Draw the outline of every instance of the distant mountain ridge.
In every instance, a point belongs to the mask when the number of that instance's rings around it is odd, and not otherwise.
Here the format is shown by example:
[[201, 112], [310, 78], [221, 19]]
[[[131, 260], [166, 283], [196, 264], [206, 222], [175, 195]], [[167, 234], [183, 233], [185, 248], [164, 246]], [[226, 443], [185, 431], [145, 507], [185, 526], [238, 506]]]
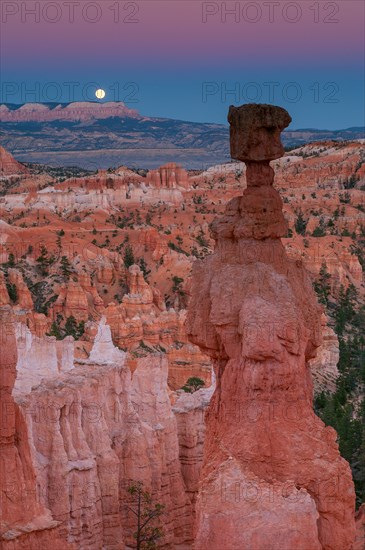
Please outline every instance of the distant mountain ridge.
[[14, 122], [31, 121], [42, 122], [58, 120], [67, 120], [82, 121], [98, 119], [103, 119], [111, 117], [118, 117], [143, 118], [136, 110], [128, 108], [123, 102], [107, 102], [103, 103], [93, 102], [74, 102], [65, 104], [45, 103], [26, 103], [18, 106], [18, 108], [14, 108], [14, 104], [2, 104], [0, 107], [0, 120], [3, 122]]
[[[202, 168], [215, 164], [230, 161], [228, 125], [212, 123], [201, 123], [157, 117], [147, 117], [119, 102], [90, 102], [56, 103], [0, 104], [0, 117], [1, 125], [0, 136], [2, 145], [22, 162], [34, 162], [55, 165], [76, 165], [87, 168], [105, 168], [122, 164], [135, 165], [147, 168], [154, 168], [166, 162], [175, 161], [181, 163], [187, 168]], [[351, 140], [364, 138], [365, 127], [353, 127], [348, 129], [338, 130], [302, 129], [283, 132], [283, 142], [286, 147], [299, 146], [312, 141], [335, 140]]]

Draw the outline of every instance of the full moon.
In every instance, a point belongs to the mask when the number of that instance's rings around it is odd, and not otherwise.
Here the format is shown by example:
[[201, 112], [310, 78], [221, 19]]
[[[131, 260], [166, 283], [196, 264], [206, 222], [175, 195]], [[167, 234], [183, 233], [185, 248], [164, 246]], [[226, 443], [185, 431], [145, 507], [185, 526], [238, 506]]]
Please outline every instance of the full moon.
[[99, 99], [103, 99], [105, 96], [106, 95], [104, 90], [102, 89], [98, 89], [97, 91], [96, 89], [95, 96]]

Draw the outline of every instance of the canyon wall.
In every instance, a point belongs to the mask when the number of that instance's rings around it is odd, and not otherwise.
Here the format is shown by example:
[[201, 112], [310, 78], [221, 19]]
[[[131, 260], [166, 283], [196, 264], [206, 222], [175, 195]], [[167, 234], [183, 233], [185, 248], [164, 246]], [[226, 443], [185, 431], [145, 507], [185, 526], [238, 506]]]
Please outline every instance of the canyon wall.
[[10, 306], [1, 306], [0, 311], [0, 334], [1, 342], [0, 365], [0, 395], [1, 399], [0, 422], [0, 507], [1, 547], [5, 550], [37, 550], [51, 547], [57, 550], [77, 550], [73, 545], [62, 539], [59, 526], [60, 522], [54, 519], [49, 508], [42, 503], [37, 497], [37, 478], [31, 454], [30, 433], [21, 409], [14, 399], [12, 392], [16, 376], [17, 353], [14, 316]]
[[169, 163], [156, 170], [152, 170], [148, 173], [146, 178], [147, 182], [157, 188], [165, 188], [169, 189], [176, 188], [189, 188], [190, 184], [187, 171], [175, 163]]
[[167, 388], [167, 362], [160, 356], [140, 360], [132, 379], [128, 368], [121, 363], [78, 366], [70, 373], [44, 383], [22, 399], [22, 409], [31, 424], [30, 438], [41, 497], [55, 519], [61, 522], [65, 539], [74, 541], [78, 549], [124, 549], [125, 544], [132, 543], [135, 527], [134, 518], [127, 510], [128, 497], [127, 490], [129, 484], [139, 479], [153, 495], [154, 500], [167, 506], [163, 521], [165, 527], [164, 547], [191, 541], [191, 521], [190, 502], [186, 495], [180, 469], [176, 421], [171, 409]]
[[103, 189], [98, 191], [90, 192], [82, 189], [65, 191], [49, 187], [30, 196], [26, 193], [21, 193], [1, 198], [0, 203], [3, 208], [8, 211], [15, 209], [26, 209], [30, 207], [34, 209], [44, 209], [53, 212], [57, 212], [62, 209], [64, 215], [74, 211], [83, 212], [91, 209], [110, 210], [117, 206], [125, 206], [149, 204], [156, 204], [162, 201], [168, 204], [177, 205], [183, 203], [183, 196], [180, 190], [171, 188], [158, 188], [148, 187], [146, 191], [141, 187], [115, 189]]
[[[97, 326], [96, 333], [88, 358], [76, 360], [69, 350], [74, 341], [71, 337], [60, 342], [52, 337], [35, 337], [25, 326], [19, 327], [9, 306], [4, 306], [3, 332], [6, 336], [7, 355], [2, 354], [2, 401], [5, 413], [2, 426], [1, 474], [7, 485], [1, 488], [3, 511], [1, 535], [6, 549], [41, 548], [32, 545], [35, 531], [38, 537], [35, 543], [54, 547], [58, 550], [72, 548], [80, 550], [121, 549], [134, 543], [135, 517], [127, 510], [131, 500], [127, 490], [132, 481], [140, 480], [153, 496], [154, 501], [166, 505], [163, 517], [164, 533], [161, 547], [170, 548], [192, 542], [192, 505], [181, 468], [177, 421], [172, 409], [167, 383], [168, 363], [165, 354], [159, 353], [137, 358], [133, 377], [125, 360], [127, 355], [113, 345], [110, 328], [103, 316]], [[18, 379], [12, 396], [17, 363]], [[24, 539], [23, 532], [30, 534]]]
[[215, 381], [213, 380], [212, 385], [208, 388], [201, 389], [191, 394], [181, 393], [178, 397], [173, 406], [173, 411], [176, 417], [179, 443], [181, 468], [186, 490], [193, 505], [193, 514], [195, 511], [195, 503], [198, 492], [201, 469], [203, 461], [203, 449], [205, 437], [205, 415], [215, 388]]

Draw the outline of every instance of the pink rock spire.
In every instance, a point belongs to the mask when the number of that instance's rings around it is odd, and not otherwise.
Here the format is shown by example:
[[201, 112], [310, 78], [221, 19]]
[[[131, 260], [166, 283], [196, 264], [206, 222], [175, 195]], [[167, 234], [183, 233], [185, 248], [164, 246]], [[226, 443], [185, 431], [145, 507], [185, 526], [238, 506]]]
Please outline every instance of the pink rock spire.
[[275, 173], [268, 163], [284, 154], [279, 134], [292, 120], [283, 108], [268, 105], [245, 105], [237, 108], [230, 107], [228, 118], [231, 126], [231, 156], [247, 164], [247, 190], [227, 204], [225, 214], [211, 224], [212, 235], [216, 242], [214, 254], [194, 264], [187, 327], [189, 338], [213, 359], [217, 380], [217, 386], [208, 411], [204, 459], [196, 511], [195, 550], [280, 550], [350, 550], [354, 539], [354, 516], [355, 494], [349, 465], [339, 454], [335, 431], [316, 416], [312, 408], [313, 390], [308, 360], [314, 357], [321, 340], [320, 309], [307, 274], [300, 261], [289, 260], [280, 239], [287, 232], [280, 195], [272, 186]]

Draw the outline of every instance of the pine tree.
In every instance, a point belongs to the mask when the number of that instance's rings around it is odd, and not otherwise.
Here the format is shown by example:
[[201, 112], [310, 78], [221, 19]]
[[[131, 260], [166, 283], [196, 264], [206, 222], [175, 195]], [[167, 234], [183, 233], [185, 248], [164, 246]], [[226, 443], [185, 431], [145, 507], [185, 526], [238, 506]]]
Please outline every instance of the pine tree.
[[138, 262], [140, 268], [143, 273], [144, 278], [148, 283], [148, 276], [151, 272], [151, 270], [149, 270], [144, 258], [140, 258]]
[[13, 253], [9, 253], [8, 257], [8, 261], [7, 263], [8, 267], [12, 267], [11, 268], [15, 266], [15, 257]]
[[297, 234], [304, 235], [305, 235], [307, 223], [304, 218], [301, 209], [298, 214], [297, 218], [295, 222], [295, 229], [297, 233]]
[[142, 482], [134, 482], [128, 487], [127, 491], [133, 498], [133, 506], [126, 506], [137, 518], [137, 524], [134, 536], [136, 544], [133, 548], [140, 550], [153, 550], [157, 549], [157, 544], [163, 535], [163, 531], [159, 519], [164, 512], [164, 505], [157, 503], [153, 503], [150, 493], [144, 489]]
[[205, 382], [201, 379], [197, 377], [190, 377], [182, 388], [185, 392], [192, 393], [193, 393], [198, 390], [204, 386], [205, 386]]
[[127, 269], [132, 265], [136, 262], [135, 261], [133, 250], [132, 247], [128, 244], [125, 249], [123, 258], [124, 264]]
[[18, 297], [16, 285], [8, 282], [6, 285], [6, 286], [10, 300], [14, 303], [17, 301]]
[[68, 256], [62, 256], [61, 259], [60, 264], [61, 262], [61, 271], [65, 279], [69, 279], [70, 276], [72, 272], [72, 267], [70, 262], [67, 257]]
[[318, 280], [314, 284], [314, 288], [317, 294], [319, 302], [323, 304], [328, 305], [328, 299], [331, 290], [331, 286], [329, 282], [331, 278], [331, 276], [328, 271], [325, 261], [324, 260], [320, 268]]
[[76, 340], [77, 340], [83, 335], [84, 331], [84, 321], [82, 321], [78, 324], [74, 316], [71, 316], [67, 318], [65, 325], [65, 336], [71, 335]]
[[57, 340], [62, 340], [63, 338], [63, 336], [60, 328], [58, 324], [54, 321], [53, 321], [51, 325], [50, 331], [47, 334], [48, 336], [52, 336], [56, 337]]
[[50, 264], [50, 260], [48, 257], [48, 252], [45, 246], [43, 245], [42, 244], [40, 252], [40, 256], [35, 260], [38, 262], [42, 276], [47, 276], [49, 273], [48, 268]]

